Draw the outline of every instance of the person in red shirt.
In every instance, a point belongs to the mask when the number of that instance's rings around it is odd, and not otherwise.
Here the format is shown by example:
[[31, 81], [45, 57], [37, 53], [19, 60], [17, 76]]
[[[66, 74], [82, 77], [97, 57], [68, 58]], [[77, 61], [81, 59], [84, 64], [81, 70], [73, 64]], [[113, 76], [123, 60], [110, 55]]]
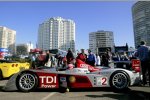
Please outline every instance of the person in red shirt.
[[38, 56], [37, 59], [38, 63], [38, 67], [44, 66], [45, 65], [45, 61], [46, 55], [44, 51], [40, 51]]
[[86, 62], [87, 56], [84, 52], [84, 49], [81, 49], [81, 53], [79, 54], [78, 55], [76, 59], [79, 59], [85, 62]]

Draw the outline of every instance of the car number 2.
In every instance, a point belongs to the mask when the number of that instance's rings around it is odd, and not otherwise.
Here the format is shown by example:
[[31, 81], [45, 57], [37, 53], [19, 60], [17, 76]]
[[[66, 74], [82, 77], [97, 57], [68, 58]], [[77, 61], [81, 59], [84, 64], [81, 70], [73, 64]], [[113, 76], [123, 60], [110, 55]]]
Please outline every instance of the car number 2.
[[97, 85], [102, 85], [103, 86], [108, 85], [107, 81], [107, 77], [98, 77], [97, 80]]
[[102, 79], [101, 77], [102, 84], [100, 85], [107, 85], [107, 79], [108, 78], [104, 77]]

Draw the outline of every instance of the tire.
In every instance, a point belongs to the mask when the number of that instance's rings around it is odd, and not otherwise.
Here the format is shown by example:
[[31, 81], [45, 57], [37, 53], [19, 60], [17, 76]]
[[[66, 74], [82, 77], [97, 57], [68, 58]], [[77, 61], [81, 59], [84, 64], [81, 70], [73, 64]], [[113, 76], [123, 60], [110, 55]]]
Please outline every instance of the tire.
[[38, 79], [36, 75], [34, 73], [30, 72], [24, 72], [19, 75], [18, 76], [16, 80], [16, 85], [18, 89], [19, 90], [23, 92], [28, 92], [32, 91], [36, 89], [38, 85]]
[[3, 75], [1, 69], [0, 70], [0, 80], [4, 79], [3, 78]]
[[110, 85], [114, 91], [118, 91], [127, 90], [130, 83], [129, 75], [125, 72], [123, 71], [117, 71], [113, 73], [110, 78]]

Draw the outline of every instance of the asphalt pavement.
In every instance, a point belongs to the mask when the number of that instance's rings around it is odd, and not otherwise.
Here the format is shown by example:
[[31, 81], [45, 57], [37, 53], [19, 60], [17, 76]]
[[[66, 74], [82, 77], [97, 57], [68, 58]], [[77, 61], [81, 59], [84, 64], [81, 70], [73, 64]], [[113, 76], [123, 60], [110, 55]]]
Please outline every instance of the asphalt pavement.
[[150, 100], [150, 87], [146, 86], [136, 86], [128, 87], [130, 88], [126, 91], [122, 92], [115, 92], [109, 88], [103, 88], [85, 89], [73, 89], [69, 91], [71, 92], [61, 93], [57, 90], [38, 89], [36, 91], [32, 92], [25, 93], [17, 91], [7, 92], [2, 91], [3, 86], [6, 84], [7, 80], [0, 80], [0, 100], [71, 100], [69, 99], [74, 100]]

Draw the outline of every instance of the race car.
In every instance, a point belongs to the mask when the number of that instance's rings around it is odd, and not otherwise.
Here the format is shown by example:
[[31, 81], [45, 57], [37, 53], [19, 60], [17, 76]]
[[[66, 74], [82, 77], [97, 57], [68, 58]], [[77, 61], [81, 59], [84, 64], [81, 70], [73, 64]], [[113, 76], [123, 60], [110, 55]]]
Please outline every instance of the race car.
[[24, 63], [22, 63], [10, 60], [0, 60], [0, 80], [4, 78], [8, 78], [14, 74], [19, 72], [20, 71], [25, 69], [29, 69], [30, 65], [30, 64], [26, 62]]
[[8, 81], [6, 85], [3, 89], [3, 90], [8, 91], [19, 90], [23, 92], [26, 92], [33, 91], [38, 88], [58, 89], [62, 90], [62, 89], [81, 88], [85, 88], [104, 87], [110, 87], [114, 89], [112, 90], [124, 90], [128, 88], [128, 86], [133, 85], [139, 82], [140, 79], [138, 70], [133, 71], [125, 70], [127, 69], [102, 67], [96, 68], [97, 70], [93, 67], [92, 69], [94, 69], [95, 71], [91, 71], [90, 72], [89, 67], [83, 67], [84, 66], [89, 66], [88, 64], [82, 63], [81, 62], [82, 67], [75, 68], [66, 69], [65, 71], [57, 71], [56, 68], [36, 69], [31, 69], [22, 71], [12, 76]]

